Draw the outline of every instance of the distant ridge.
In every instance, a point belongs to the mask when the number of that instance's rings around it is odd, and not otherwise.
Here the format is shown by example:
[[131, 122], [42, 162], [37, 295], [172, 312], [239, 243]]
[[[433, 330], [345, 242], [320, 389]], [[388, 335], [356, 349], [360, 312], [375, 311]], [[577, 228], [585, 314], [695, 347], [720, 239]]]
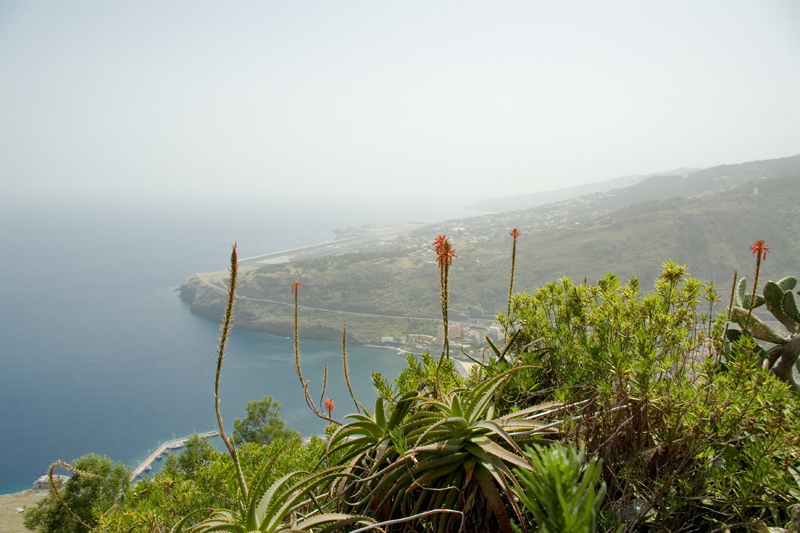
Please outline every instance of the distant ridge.
[[654, 173], [643, 175], [634, 175], [624, 176], [601, 182], [578, 185], [566, 188], [534, 193], [484, 199], [475, 204], [467, 207], [473, 209], [494, 212], [500, 212], [524, 209], [546, 204], [559, 202], [570, 198], [604, 192], [637, 184], [649, 178], [660, 176], [678, 176], [685, 177], [691, 173], [703, 170], [697, 167], [691, 168], [687, 167], [675, 169], [667, 172]]

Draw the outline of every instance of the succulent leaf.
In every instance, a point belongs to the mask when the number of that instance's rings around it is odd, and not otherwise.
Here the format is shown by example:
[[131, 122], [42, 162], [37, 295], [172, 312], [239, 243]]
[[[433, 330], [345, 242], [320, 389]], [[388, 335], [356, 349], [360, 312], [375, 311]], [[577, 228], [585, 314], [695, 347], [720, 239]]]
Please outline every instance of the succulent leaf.
[[778, 281], [777, 283], [783, 291], [790, 291], [794, 289], [797, 283], [796, 278], [789, 276]]
[[746, 293], [747, 285], [746, 278], [742, 277], [737, 284], [736, 289], [734, 293], [734, 302], [737, 307], [746, 309], [748, 308], [746, 304], [749, 300]]
[[798, 310], [794, 295], [791, 291], [784, 292], [782, 303], [782, 311], [786, 314], [788, 318], [794, 322], [793, 327], [786, 326], [793, 333], [798, 333], [800, 330], [800, 313]]
[[756, 295], [754, 299], [752, 299], [752, 295], [747, 292], [747, 285], [746, 278], [741, 278], [737, 285], [734, 295], [734, 304], [738, 307], [748, 310], [757, 308], [765, 304], [763, 297]]
[[770, 281], [765, 285], [764, 292], [764, 296], [767, 308], [790, 332], [795, 332], [798, 324], [797, 321], [793, 320], [784, 310], [783, 302], [785, 294], [787, 294], [791, 297], [792, 293], [784, 293], [778, 283]]
[[756, 315], [752, 314], [748, 317], [748, 311], [740, 307], [734, 307], [732, 313], [732, 318], [738, 323], [741, 328], [749, 333], [756, 338], [768, 342], [776, 344], [784, 344], [789, 341], [777, 332], [762, 322]]

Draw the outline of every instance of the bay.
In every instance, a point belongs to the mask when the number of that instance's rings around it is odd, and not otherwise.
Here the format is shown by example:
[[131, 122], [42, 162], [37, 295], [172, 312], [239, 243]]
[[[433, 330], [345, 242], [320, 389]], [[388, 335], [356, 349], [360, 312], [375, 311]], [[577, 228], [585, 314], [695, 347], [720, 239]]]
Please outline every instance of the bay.
[[[433, 222], [476, 214], [462, 207], [425, 205], [270, 204], [266, 205], [153, 205], [119, 202], [115, 204], [32, 204], [0, 205], [0, 471], [0, 495], [25, 489], [57, 459], [69, 461], [88, 453], [99, 453], [133, 467], [161, 442], [179, 436], [216, 429], [213, 401], [214, 360], [219, 324], [192, 315], [176, 294], [180, 283], [192, 273], [225, 269], [232, 241], [238, 240], [240, 258], [332, 240], [335, 228], [376, 223]], [[307, 409], [294, 368], [292, 340], [253, 332], [234, 330], [222, 373], [221, 406], [226, 428], [231, 429], [235, 418], [244, 416], [246, 403], [269, 395], [279, 400], [287, 425], [307, 435], [320, 433], [325, 425]], [[301, 340], [304, 373], [314, 395], [320, 394], [323, 362], [327, 360], [331, 375], [326, 396], [334, 399], [339, 416], [353, 410], [341, 373], [341, 346], [337, 343]], [[375, 397], [368, 377], [376, 369], [394, 378], [406, 361], [390, 350], [352, 346], [347, 348], [353, 382], [361, 402]]]

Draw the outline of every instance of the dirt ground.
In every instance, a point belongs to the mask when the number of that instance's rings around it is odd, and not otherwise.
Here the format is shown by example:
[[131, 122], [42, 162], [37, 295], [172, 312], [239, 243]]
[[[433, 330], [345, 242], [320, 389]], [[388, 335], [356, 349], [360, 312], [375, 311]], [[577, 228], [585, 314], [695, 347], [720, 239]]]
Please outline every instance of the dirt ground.
[[29, 508], [34, 506], [49, 492], [45, 490], [34, 490], [31, 489], [15, 494], [0, 495], [0, 533], [25, 533], [29, 531], [23, 527], [23, 519], [24, 513], [17, 512], [17, 508]]

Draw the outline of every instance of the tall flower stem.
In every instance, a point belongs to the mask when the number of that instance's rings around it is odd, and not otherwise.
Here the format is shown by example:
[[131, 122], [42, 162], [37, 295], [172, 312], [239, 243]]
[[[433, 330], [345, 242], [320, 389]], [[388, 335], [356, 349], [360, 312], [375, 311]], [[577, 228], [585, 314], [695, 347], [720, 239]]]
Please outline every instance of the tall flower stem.
[[[723, 343], [727, 338], [727, 334], [732, 312], [738, 274], [738, 270], [735, 270], [734, 273], [733, 281], [729, 303], [726, 314], [725, 327], [722, 337]], [[717, 355], [717, 363], [721, 361], [722, 352], [720, 348]]]
[[[317, 416], [334, 424], [341, 425], [341, 422], [332, 419], [330, 415], [323, 414], [311, 398], [308, 387], [309, 381], [304, 379], [301, 364], [299, 346], [299, 323], [298, 312], [299, 304], [298, 300], [299, 294], [299, 287], [304, 285], [298, 281], [294, 281], [291, 286], [291, 290], [294, 295], [294, 351], [296, 371], [301, 384], [306, 402], [310, 410]], [[322, 394], [320, 398], [320, 408], [322, 405], [327, 385], [328, 373], [326, 360], [324, 368]]]
[[245, 499], [247, 498], [248, 490], [235, 446], [231, 443], [224, 430], [220, 409], [219, 387], [221, 372], [221, 368], [227, 348], [227, 342], [229, 338], [234, 314], [235, 293], [238, 271], [237, 246], [235, 242], [232, 247], [230, 274], [226, 306], [220, 332], [216, 362], [215, 389], [214, 393], [216, 414], [221, 437], [231, 456], [236, 469], [240, 489]]
[[441, 274], [440, 283], [441, 292], [440, 296], [443, 320], [443, 348], [442, 357], [449, 356], [449, 321], [448, 317], [449, 299], [449, 262], [443, 262], [440, 270]]
[[294, 295], [294, 355], [297, 374], [302, 385], [305, 387], [300, 359], [299, 344], [299, 331], [298, 308], [299, 287], [304, 285], [298, 281], [294, 281], [291, 286], [291, 291]]
[[443, 394], [440, 379], [440, 368], [445, 357], [449, 357], [449, 322], [448, 318], [449, 298], [449, 289], [448, 285], [449, 277], [449, 268], [453, 259], [457, 256], [448, 238], [443, 235], [438, 235], [434, 241], [433, 245], [434, 249], [437, 254], [437, 264], [439, 268], [440, 276], [440, 301], [442, 310], [443, 322], [443, 340], [442, 353], [437, 365], [436, 376], [438, 392], [441, 397]]
[[355, 396], [351, 385], [347, 355], [346, 330], [346, 324], [343, 329], [342, 344], [342, 359], [344, 379], [351, 397], [353, 400], [356, 408], [359, 413], [361, 413], [361, 407]]
[[748, 313], [743, 329], [746, 330], [749, 324], [750, 317], [755, 303], [756, 297], [755, 297], [760, 269], [761, 261], [766, 259], [766, 255], [770, 250], [768, 245], [762, 240], [757, 240], [752, 244], [750, 248], [756, 260], [756, 267], [752, 289], [752, 293], [750, 299]]
[[509, 233], [513, 238], [511, 261], [511, 267], [510, 280], [508, 300], [507, 320], [511, 313], [511, 309], [513, 290], [515, 267], [516, 250], [517, 238], [521, 233], [515, 228]]

